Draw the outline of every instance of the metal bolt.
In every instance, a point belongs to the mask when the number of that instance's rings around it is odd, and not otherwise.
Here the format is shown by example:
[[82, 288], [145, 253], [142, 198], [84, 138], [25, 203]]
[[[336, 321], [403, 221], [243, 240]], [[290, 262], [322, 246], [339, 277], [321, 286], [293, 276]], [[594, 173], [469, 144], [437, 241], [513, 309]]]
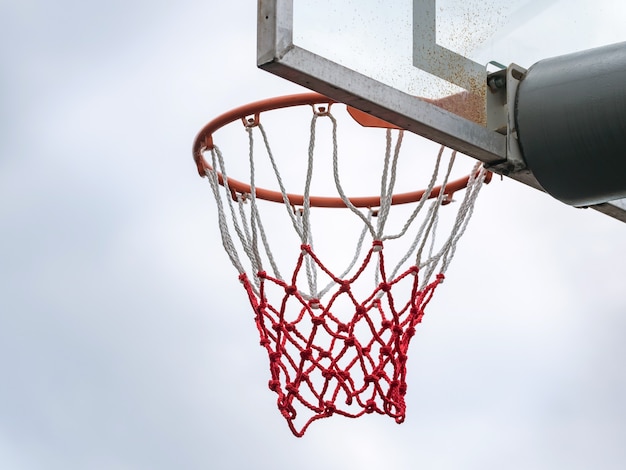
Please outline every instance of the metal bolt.
[[489, 77], [488, 78], [488, 85], [491, 91], [495, 93], [496, 92], [501, 89], [505, 89], [506, 87], [506, 77], [501, 75], [494, 75]]

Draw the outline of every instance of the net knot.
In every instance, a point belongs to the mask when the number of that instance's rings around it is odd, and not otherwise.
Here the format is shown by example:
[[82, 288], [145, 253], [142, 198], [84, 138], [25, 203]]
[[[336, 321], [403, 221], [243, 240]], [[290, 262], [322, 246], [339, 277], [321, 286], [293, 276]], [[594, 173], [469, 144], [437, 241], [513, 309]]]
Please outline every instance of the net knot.
[[380, 284], [380, 289], [384, 292], [389, 292], [391, 289], [391, 284], [384, 282]]
[[341, 282], [340, 280], [340, 286], [339, 290], [341, 293], [345, 293], [350, 291], [350, 282], [346, 280], [342, 280]]
[[395, 335], [400, 335], [403, 333], [403, 329], [402, 327], [398, 325], [394, 325], [392, 329], [392, 330]]
[[349, 337], [345, 339], [345, 345], [349, 347], [353, 347], [355, 345], [356, 341], [357, 340], [353, 337], [355, 336], [349, 336]]
[[382, 240], [374, 240], [372, 246], [372, 251], [375, 252], [380, 252], [383, 248], [383, 244]]
[[363, 316], [364, 315], [367, 313], [367, 309], [362, 305], [358, 305], [356, 308], [356, 316], [359, 317]]
[[298, 289], [297, 288], [297, 287], [293, 285], [288, 285], [290, 286], [286, 286], [285, 289], [286, 294], [290, 296], [296, 293]]
[[262, 338], [260, 341], [260, 346], [265, 347], [269, 346], [270, 342], [269, 339], [265, 338]]
[[337, 327], [338, 331], [338, 332], [345, 333], [349, 331], [349, 329], [348, 325], [341, 323], [339, 323]]
[[324, 414], [327, 416], [331, 416], [335, 413], [336, 409], [336, 406], [331, 402], [328, 401], [324, 403]]
[[323, 350], [319, 352], [319, 357], [322, 358], [329, 358], [331, 357], [331, 353], [329, 351]]
[[278, 406], [280, 411], [284, 418], [288, 420], [292, 420], [296, 418], [297, 414], [297, 413], [292, 405], [281, 403], [279, 403]]
[[267, 278], [267, 274], [266, 271], [260, 271], [257, 273], [257, 277], [260, 279], [265, 279]]
[[306, 349], [301, 351], [300, 354], [300, 355], [303, 360], [307, 360], [311, 359], [312, 355], [312, 350], [309, 348]]
[[271, 352], [270, 354], [269, 352], [269, 357], [270, 361], [275, 362], [279, 360], [282, 354], [279, 352]]
[[384, 346], [380, 348], [380, 354], [386, 356], [392, 355], [391, 354], [391, 347], [387, 346]]
[[324, 321], [322, 317], [320, 316], [318, 317], [312, 317], [311, 320], [312, 324], [318, 326], [324, 323]]
[[331, 379], [335, 376], [335, 372], [329, 369], [325, 369], [322, 371], [322, 375], [325, 379], [329, 380]]
[[270, 380], [268, 384], [269, 389], [275, 392], [280, 389], [280, 382], [277, 380]]
[[392, 322], [388, 320], [383, 320], [381, 323], [381, 325], [383, 329], [387, 329], [391, 328], [392, 324]]
[[309, 307], [313, 309], [317, 309], [321, 308], [321, 304], [319, 300], [320, 299], [311, 299], [309, 302]]
[[414, 327], [409, 327], [406, 332], [406, 336], [409, 338], [413, 337], [416, 333], [416, 331]]
[[376, 411], [376, 404], [374, 400], [372, 399], [371, 399], [366, 402], [364, 409], [366, 413], [370, 414]]
[[296, 326], [291, 323], [286, 323], [285, 325], [285, 329], [287, 332], [291, 332], [295, 331], [296, 328], [294, 327]]

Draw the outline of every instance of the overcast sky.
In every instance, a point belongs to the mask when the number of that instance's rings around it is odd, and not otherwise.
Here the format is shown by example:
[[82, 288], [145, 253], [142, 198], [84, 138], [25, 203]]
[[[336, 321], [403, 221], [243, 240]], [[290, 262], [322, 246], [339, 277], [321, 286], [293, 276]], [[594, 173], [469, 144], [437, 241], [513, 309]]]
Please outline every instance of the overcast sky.
[[[314, 423], [302, 440], [293, 437], [275, 405], [275, 396], [267, 387], [268, 367], [245, 295], [221, 246], [208, 185], [196, 173], [190, 150], [195, 133], [212, 117], [241, 103], [302, 89], [255, 68], [256, 2], [240, 0], [225, 2], [118, 0], [106, 2], [6, 0], [0, 1], [0, 377], [0, 469], [82, 469], [357, 468], [494, 469], [622, 469], [626, 460], [626, 295], [626, 226], [595, 211], [573, 209], [512, 181], [495, 181], [483, 190], [472, 223], [412, 345], [409, 356], [408, 418], [403, 425], [378, 415], [352, 420], [337, 418]], [[626, 12], [614, 13], [622, 27]]]

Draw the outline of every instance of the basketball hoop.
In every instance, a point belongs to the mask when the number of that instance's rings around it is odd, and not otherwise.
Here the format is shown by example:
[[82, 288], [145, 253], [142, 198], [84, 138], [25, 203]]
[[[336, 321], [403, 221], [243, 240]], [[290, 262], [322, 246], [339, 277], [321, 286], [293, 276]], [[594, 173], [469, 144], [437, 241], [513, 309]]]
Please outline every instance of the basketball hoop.
[[[409, 343], [437, 286], [442, 282], [459, 240], [466, 228], [482, 184], [489, 182], [491, 175], [478, 164], [463, 178], [449, 181], [456, 155], [452, 153], [446, 166], [443, 146], [439, 151], [425, 189], [394, 194], [404, 131], [390, 124], [348, 108], [350, 116], [365, 127], [357, 126], [365, 133], [383, 127], [386, 141], [378, 195], [352, 198], [346, 195], [339, 171], [338, 121], [333, 113], [340, 104], [314, 92], [261, 101], [237, 108], [214, 119], [201, 130], [193, 144], [193, 154], [199, 174], [208, 179], [217, 207], [218, 223], [224, 249], [237, 270], [254, 312], [261, 345], [269, 356], [271, 378], [268, 387], [277, 394], [278, 407], [294, 435], [301, 437], [313, 421], [335, 415], [357, 417], [371, 413], [388, 415], [400, 423], [405, 420], [406, 366]], [[302, 195], [288, 191], [264, 125], [266, 112], [310, 107], [308, 154], [303, 160], [305, 180]], [[248, 135], [247, 182], [228, 177], [223, 151], [215, 143], [214, 134], [238, 120]], [[334, 248], [350, 224], [359, 227], [355, 242], [338, 248], [342, 254], [355, 246], [344, 270], [329, 267], [336, 254], [325, 259], [313, 242], [313, 211], [323, 211], [327, 234], [332, 235]], [[313, 163], [317, 165], [318, 125], [319, 120], [329, 120], [331, 173], [325, 179], [333, 182], [335, 195], [312, 195]], [[283, 236], [291, 224], [295, 243], [272, 243], [261, 213], [269, 214], [270, 207], [283, 207], [279, 214], [286, 219], [282, 226], [272, 212], [272, 228]], [[440, 229], [440, 208], [452, 201], [452, 194], [464, 192], [462, 199], [444, 211], [451, 211], [449, 235], [441, 242], [435, 242], [435, 235]], [[257, 186], [260, 162], [257, 154], [259, 145], [267, 158], [277, 189], [265, 189]], [[404, 213], [398, 232], [388, 230], [389, 219], [395, 211]], [[328, 222], [330, 208], [338, 208], [345, 214], [336, 225]], [[276, 249], [283, 255], [291, 249], [295, 245], [291, 261], [281, 264]], [[297, 126], [296, 119], [289, 118], [287, 132]], [[280, 274], [286, 263], [291, 274], [287, 277]], [[404, 244], [397, 254], [393, 251], [400, 243]], [[408, 210], [399, 211], [400, 204]]]

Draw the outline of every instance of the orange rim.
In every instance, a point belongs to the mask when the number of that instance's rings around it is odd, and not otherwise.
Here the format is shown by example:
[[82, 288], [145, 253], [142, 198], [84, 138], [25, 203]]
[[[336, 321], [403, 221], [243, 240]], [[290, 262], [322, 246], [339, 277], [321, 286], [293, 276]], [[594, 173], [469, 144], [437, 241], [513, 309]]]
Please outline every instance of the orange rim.
[[[197, 135], [193, 145], [193, 156], [200, 176], [205, 177], [207, 171], [213, 171], [212, 166], [205, 160], [203, 153], [214, 148], [213, 133], [226, 125], [241, 119], [244, 126], [254, 126], [260, 123], [260, 113], [283, 108], [306, 105], [327, 105], [327, 109], [337, 102], [319, 93], [306, 93], [302, 94], [289, 95], [258, 101], [236, 108], [221, 115], [209, 122]], [[432, 189], [429, 198], [436, 198], [443, 192], [445, 196], [445, 201], [449, 202], [455, 192], [465, 189], [469, 181], [471, 174], [450, 182], [443, 187], [438, 185]], [[310, 196], [309, 201], [311, 207], [342, 208], [347, 207], [340, 197]], [[397, 194], [392, 196], [392, 205], [416, 202], [423, 197], [425, 189], [411, 192]], [[255, 193], [257, 198], [278, 203], [284, 203], [282, 192], [257, 187]], [[356, 207], [366, 207], [371, 208], [380, 206], [380, 196], [368, 196], [364, 197], [349, 197], [350, 202]], [[252, 190], [250, 185], [232, 178], [228, 178], [228, 186], [232, 192], [243, 194], [250, 194]], [[299, 194], [287, 194], [288, 202], [294, 206], [304, 206], [304, 196]], [[373, 118], [368, 121], [367, 127], [397, 127], [377, 118]], [[224, 185], [224, 179], [221, 173], [217, 172], [219, 184]], [[485, 184], [491, 180], [492, 173], [488, 172], [485, 177]], [[357, 122], [362, 123], [353, 116]]]

